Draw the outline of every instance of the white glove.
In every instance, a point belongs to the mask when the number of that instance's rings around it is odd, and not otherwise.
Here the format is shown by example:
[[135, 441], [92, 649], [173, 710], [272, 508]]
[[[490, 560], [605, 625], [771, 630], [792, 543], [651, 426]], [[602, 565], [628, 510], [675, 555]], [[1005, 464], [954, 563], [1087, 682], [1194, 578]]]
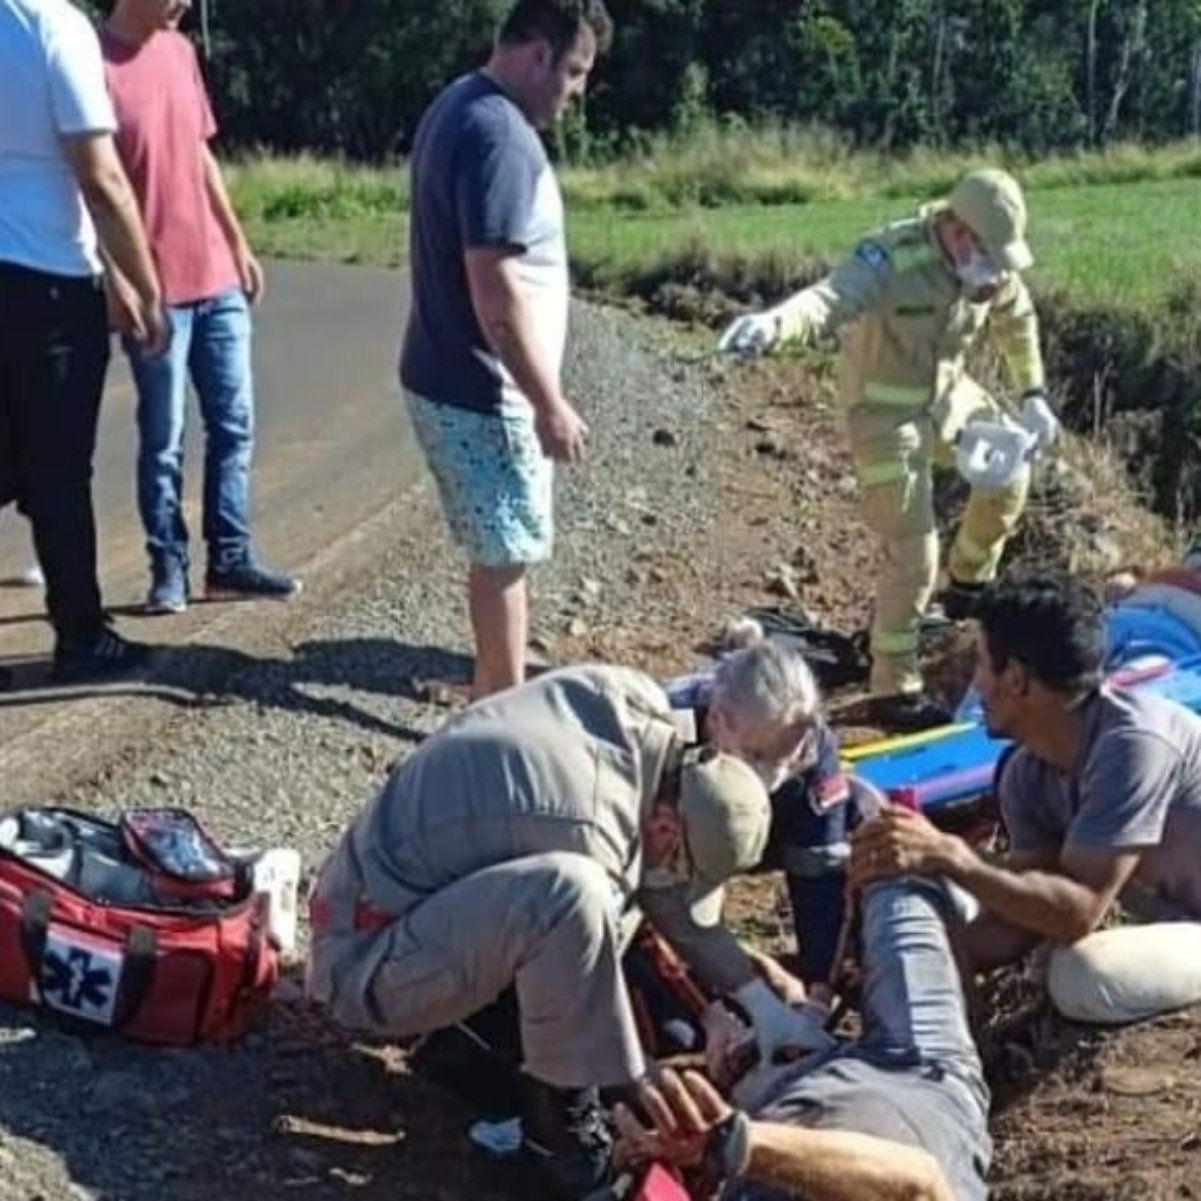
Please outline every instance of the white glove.
[[756, 357], [766, 353], [775, 347], [781, 339], [782, 334], [780, 317], [773, 309], [766, 312], [746, 314], [735, 319], [723, 334], [718, 343], [718, 353], [734, 354], [744, 357]]
[[735, 992], [734, 997], [743, 1006], [753, 1025], [762, 1067], [772, 1065], [780, 1052], [787, 1050], [799, 1050], [811, 1053], [832, 1047], [836, 1040], [825, 1030], [817, 1008], [808, 1006], [798, 1009], [789, 1006], [779, 999], [763, 980], [756, 979]]
[[1045, 393], [1038, 391], [1026, 394], [1018, 421], [1035, 439], [1034, 453], [1039, 454], [1048, 449], [1057, 439], [1061, 426], [1060, 421], [1051, 407]]

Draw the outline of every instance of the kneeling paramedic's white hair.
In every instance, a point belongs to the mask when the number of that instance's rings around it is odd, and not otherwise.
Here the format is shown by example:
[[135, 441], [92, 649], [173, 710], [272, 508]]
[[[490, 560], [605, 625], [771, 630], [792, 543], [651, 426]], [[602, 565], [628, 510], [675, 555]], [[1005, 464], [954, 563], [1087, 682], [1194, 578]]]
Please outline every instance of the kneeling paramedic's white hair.
[[801, 655], [783, 649], [768, 640], [727, 655], [718, 665], [714, 676], [711, 708], [719, 711], [727, 721], [736, 726], [770, 725], [778, 728], [811, 722], [819, 714], [820, 694], [813, 672]]

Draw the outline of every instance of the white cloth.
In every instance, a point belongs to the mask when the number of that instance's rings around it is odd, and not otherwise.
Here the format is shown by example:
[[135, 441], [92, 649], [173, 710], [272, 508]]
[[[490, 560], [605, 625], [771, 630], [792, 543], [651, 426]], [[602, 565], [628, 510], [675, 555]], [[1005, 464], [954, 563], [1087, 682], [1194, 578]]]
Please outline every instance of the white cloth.
[[737, 990], [734, 997], [742, 1006], [751, 1020], [759, 1049], [761, 1063], [773, 1064], [778, 1053], [791, 1050], [815, 1051], [829, 1049], [836, 1041], [826, 1032], [816, 1009], [808, 1006], [798, 1009], [788, 1006], [759, 978]]
[[68, 0], [0, 0], [0, 260], [52, 274], [80, 277], [99, 273], [95, 231], [60, 140], [63, 136], [113, 132], [117, 126], [106, 88], [98, 38], [87, 17]]
[[1047, 971], [1047, 988], [1053, 1004], [1064, 1016], [1076, 1021], [1109, 1025], [1130, 1023], [1201, 1002], [1201, 923], [1180, 921], [1127, 926], [1098, 931], [1073, 945], [1051, 951]]

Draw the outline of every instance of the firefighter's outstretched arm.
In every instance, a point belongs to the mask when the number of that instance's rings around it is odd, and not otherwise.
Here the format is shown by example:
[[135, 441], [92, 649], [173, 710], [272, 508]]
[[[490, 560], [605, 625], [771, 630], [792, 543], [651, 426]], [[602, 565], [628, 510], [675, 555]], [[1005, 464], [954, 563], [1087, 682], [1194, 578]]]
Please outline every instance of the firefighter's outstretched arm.
[[725, 330], [718, 344], [719, 351], [749, 357], [767, 353], [790, 341], [811, 343], [830, 336], [878, 302], [893, 274], [892, 254], [884, 243], [869, 238], [863, 242], [827, 276], [770, 309], [740, 316]]

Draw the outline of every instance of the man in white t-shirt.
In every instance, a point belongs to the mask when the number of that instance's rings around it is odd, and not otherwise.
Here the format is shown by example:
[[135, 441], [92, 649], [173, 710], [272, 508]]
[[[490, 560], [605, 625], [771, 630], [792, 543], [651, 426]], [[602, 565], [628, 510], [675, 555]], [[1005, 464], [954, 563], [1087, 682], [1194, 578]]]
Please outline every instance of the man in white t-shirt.
[[91, 478], [99, 409], [110, 351], [101, 252], [131, 284], [136, 295], [129, 332], [154, 353], [164, 349], [169, 338], [158, 282], [132, 192], [113, 147], [114, 117], [106, 91], [98, 38], [84, 14], [66, 0], [0, 0], [0, 312], [0, 448], [0, 501], [16, 500], [32, 522], [36, 548], [46, 579], [47, 610], [56, 635], [54, 676], [64, 682], [128, 671], [143, 662], [146, 649], [125, 640], [109, 627], [98, 589]]

